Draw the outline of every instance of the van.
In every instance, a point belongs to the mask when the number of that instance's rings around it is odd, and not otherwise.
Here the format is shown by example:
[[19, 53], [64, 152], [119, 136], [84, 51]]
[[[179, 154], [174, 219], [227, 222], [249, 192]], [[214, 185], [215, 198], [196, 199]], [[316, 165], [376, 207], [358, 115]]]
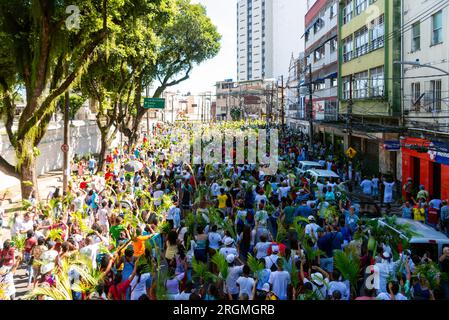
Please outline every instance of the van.
[[449, 239], [444, 233], [440, 232], [429, 226], [421, 222], [409, 219], [397, 218], [396, 221], [399, 225], [403, 225], [408, 224], [412, 232], [417, 234], [411, 238], [410, 243], [411, 250], [412, 254], [416, 254], [419, 256], [423, 256], [426, 252], [430, 254], [429, 258], [433, 261], [438, 261], [438, 259], [442, 254], [444, 248], [449, 246]]

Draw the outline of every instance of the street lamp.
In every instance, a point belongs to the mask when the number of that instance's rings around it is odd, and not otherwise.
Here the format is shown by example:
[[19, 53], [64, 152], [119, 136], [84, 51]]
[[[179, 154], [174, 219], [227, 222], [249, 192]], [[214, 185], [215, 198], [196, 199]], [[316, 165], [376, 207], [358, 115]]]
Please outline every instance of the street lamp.
[[413, 65], [413, 66], [429, 68], [437, 70], [447, 75], [449, 75], [449, 72], [443, 69], [427, 64], [421, 64], [418, 59], [417, 61], [396, 61], [392, 62], [395, 64], [406, 65]]

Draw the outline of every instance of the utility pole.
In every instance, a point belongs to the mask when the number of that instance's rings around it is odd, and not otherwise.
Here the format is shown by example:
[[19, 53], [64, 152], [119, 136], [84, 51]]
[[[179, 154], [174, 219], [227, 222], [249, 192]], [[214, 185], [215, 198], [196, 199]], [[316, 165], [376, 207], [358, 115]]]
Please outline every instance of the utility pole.
[[[63, 192], [67, 192], [68, 188], [69, 172], [70, 172], [69, 163], [69, 151], [70, 153], [69, 146], [69, 118], [70, 102], [69, 89], [67, 89], [65, 93], [64, 119], [64, 129], [63, 136], [65, 150], [64, 148], [63, 153]], [[68, 75], [68, 65], [66, 62], [65, 70]]]
[[310, 63], [309, 65], [309, 98], [308, 109], [309, 129], [309, 156], [312, 152], [313, 148], [313, 131], [314, 133], [313, 126], [313, 97], [312, 76], [312, 67]]
[[284, 127], [285, 125], [285, 116], [284, 99], [284, 77], [282, 74], [281, 79], [281, 117], [282, 131], [283, 135], [285, 131]]
[[[149, 123], [149, 114], [147, 109], [146, 112], [146, 119], [147, 129], [147, 133], [148, 135], [150, 131], [149, 126], [150, 128]], [[149, 98], [149, 88], [150, 87], [146, 86], [146, 97]]]
[[171, 96], [172, 100], [171, 98], [172, 102], [171, 100], [172, 108], [172, 123], [174, 123], [174, 94], [172, 94]]
[[350, 78], [350, 86], [349, 99], [347, 109], [347, 125], [348, 143], [348, 147], [351, 147], [352, 145], [352, 117], [353, 97], [353, 76], [351, 73]]

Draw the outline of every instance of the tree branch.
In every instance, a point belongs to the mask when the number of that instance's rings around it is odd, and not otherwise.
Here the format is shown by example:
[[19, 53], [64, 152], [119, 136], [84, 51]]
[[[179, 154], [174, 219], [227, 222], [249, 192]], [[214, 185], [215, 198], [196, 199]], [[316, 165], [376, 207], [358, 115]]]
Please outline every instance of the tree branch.
[[20, 177], [19, 173], [17, 172], [15, 167], [8, 162], [0, 155], [0, 171], [1, 171], [10, 176], [12, 176], [19, 179]]

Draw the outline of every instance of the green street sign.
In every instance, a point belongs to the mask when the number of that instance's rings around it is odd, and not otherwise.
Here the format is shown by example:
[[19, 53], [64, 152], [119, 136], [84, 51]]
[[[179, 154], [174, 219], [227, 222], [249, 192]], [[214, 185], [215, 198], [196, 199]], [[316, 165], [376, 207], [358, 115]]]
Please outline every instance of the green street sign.
[[144, 98], [144, 109], [164, 109], [165, 107], [165, 99], [159, 98]]

